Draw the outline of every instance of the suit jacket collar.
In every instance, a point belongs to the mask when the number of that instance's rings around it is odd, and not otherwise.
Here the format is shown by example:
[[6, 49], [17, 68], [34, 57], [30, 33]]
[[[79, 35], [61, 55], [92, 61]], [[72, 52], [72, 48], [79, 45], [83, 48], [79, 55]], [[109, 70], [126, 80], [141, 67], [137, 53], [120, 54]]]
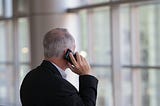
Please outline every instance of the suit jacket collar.
[[58, 75], [62, 77], [60, 73], [56, 67], [56, 66], [53, 65], [50, 61], [44, 60], [43, 61], [40, 66], [45, 68], [45, 70], [46, 68], [48, 72], [49, 71], [53, 72], [53, 73]]

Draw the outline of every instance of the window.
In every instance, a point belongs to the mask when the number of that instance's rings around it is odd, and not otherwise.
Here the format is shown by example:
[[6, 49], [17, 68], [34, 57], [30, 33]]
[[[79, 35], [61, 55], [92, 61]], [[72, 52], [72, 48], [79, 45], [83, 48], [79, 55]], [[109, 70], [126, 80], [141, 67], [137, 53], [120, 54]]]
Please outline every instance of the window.
[[[11, 53], [13, 53], [13, 43], [11, 39], [13, 38], [11, 34], [13, 29], [12, 26], [13, 23], [10, 21], [0, 21], [0, 33], [1, 31], [0, 40], [0, 46], [1, 50], [0, 55], [1, 53], [0, 58], [0, 83], [1, 81], [0, 86], [0, 91], [1, 95], [0, 96], [1, 104], [8, 104], [7, 102], [9, 101], [10, 103], [14, 101], [13, 99], [14, 93], [13, 91], [9, 90], [10, 89], [14, 89], [14, 86], [11, 86], [13, 85], [9, 83], [12, 82], [13, 78], [13, 70], [14, 68], [12, 64], [13, 64], [13, 55], [15, 55]], [[7, 48], [9, 49], [6, 49]]]
[[[159, 45], [160, 15], [160, 2], [148, 0], [148, 1], [141, 0], [137, 1], [104, 1], [97, 5], [93, 5], [88, 4], [88, 5], [77, 8], [68, 9], [69, 12], [75, 12], [79, 15], [81, 24], [81, 49], [87, 53], [87, 57], [91, 64], [94, 74], [98, 77], [99, 81], [98, 92], [98, 97], [97, 106], [157, 106], [160, 104], [159, 100], [160, 98], [158, 90], [160, 85], [158, 75], [159, 77], [160, 70], [159, 63], [160, 65], [159, 51], [160, 43]], [[93, 0], [88, 0], [90, 2]], [[96, 4], [98, 3], [93, 1]]]
[[[0, 50], [1, 48], [0, 57], [0, 105], [11, 106], [20, 106], [19, 91], [19, 87], [21, 83], [22, 79], [23, 79], [27, 72], [30, 68], [30, 55], [29, 28], [29, 21], [27, 16], [23, 16], [23, 18], [20, 12], [19, 15], [15, 16], [13, 15], [12, 11], [14, 11], [15, 12], [14, 14], [16, 14], [16, 9], [18, 7], [14, 7], [14, 10], [12, 5], [15, 4], [12, 0], [0, 0]], [[16, 1], [17, 0], [13, 1], [16, 2]]]
[[[133, 78], [127, 81], [132, 81], [132, 90], [135, 91], [127, 95], [129, 96], [130, 94], [130, 98], [133, 97], [133, 99], [131, 103], [137, 103], [138, 106], [158, 106], [159, 102], [157, 98], [159, 98], [159, 94], [158, 93], [157, 88], [159, 85], [157, 76], [160, 72], [159, 71], [159, 57], [158, 53], [159, 49], [158, 49], [160, 45], [158, 41], [159, 37], [159, 32], [158, 34], [159, 26], [159, 13], [160, 15], [159, 9], [160, 5], [157, 5], [149, 4], [136, 7], [138, 6], [134, 6], [130, 9], [129, 6], [127, 10], [123, 8], [121, 12], [123, 16], [121, 17], [122, 23], [119, 25], [123, 25], [121, 27], [121, 49], [121, 61], [123, 69], [121, 70], [123, 70], [127, 67], [128, 69], [132, 71], [129, 71]], [[126, 27], [122, 24], [124, 21], [128, 23], [125, 23]], [[131, 11], [126, 13], [126, 11]], [[127, 20], [129, 20], [129, 24]], [[124, 14], [125, 11], [125, 16]]]
[[[96, 76], [102, 81], [99, 82], [98, 91], [98, 95], [99, 93], [97, 105], [103, 106], [110, 105], [110, 106], [113, 105], [112, 96], [112, 92], [111, 65], [111, 51], [110, 28], [109, 24], [110, 26], [110, 11], [109, 13], [110, 8], [106, 7], [104, 8], [100, 8], [87, 11], [83, 11], [79, 13], [82, 21], [81, 26], [83, 28], [82, 38], [83, 38], [81, 43], [82, 47], [81, 49], [84, 51], [86, 51], [88, 54], [88, 58], [92, 66], [93, 71]], [[102, 48], [106, 47], [105, 48], [105, 49]]]

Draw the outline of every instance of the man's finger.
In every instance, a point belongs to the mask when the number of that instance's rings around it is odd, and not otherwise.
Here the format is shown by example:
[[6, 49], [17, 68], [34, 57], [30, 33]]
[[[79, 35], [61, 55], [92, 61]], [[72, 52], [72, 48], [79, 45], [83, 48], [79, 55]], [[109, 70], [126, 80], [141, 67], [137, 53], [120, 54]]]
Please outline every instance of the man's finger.
[[71, 60], [74, 66], [75, 64], [76, 66], [76, 60], [71, 52], [69, 55]]

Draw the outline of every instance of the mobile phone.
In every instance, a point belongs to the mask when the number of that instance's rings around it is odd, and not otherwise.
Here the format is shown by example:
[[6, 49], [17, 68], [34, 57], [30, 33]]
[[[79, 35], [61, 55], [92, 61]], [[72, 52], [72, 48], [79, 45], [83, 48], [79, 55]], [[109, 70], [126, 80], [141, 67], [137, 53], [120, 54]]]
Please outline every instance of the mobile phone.
[[76, 60], [76, 54], [74, 53], [69, 49], [68, 49], [65, 54], [64, 59], [65, 59], [73, 65], [73, 64], [70, 58], [69, 54], [70, 54], [71, 52]]

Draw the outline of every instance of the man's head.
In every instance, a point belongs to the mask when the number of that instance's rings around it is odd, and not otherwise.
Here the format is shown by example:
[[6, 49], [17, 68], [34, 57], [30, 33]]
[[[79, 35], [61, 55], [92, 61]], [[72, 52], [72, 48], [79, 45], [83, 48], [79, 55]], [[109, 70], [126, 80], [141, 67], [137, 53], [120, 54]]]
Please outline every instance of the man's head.
[[46, 59], [53, 58], [63, 58], [64, 55], [66, 50], [69, 49], [74, 50], [75, 48], [75, 41], [73, 37], [71, 35], [67, 30], [68, 29], [60, 28], [57, 28], [53, 29], [46, 33], [46, 35], [44, 37], [43, 42], [44, 52], [44, 56]]

